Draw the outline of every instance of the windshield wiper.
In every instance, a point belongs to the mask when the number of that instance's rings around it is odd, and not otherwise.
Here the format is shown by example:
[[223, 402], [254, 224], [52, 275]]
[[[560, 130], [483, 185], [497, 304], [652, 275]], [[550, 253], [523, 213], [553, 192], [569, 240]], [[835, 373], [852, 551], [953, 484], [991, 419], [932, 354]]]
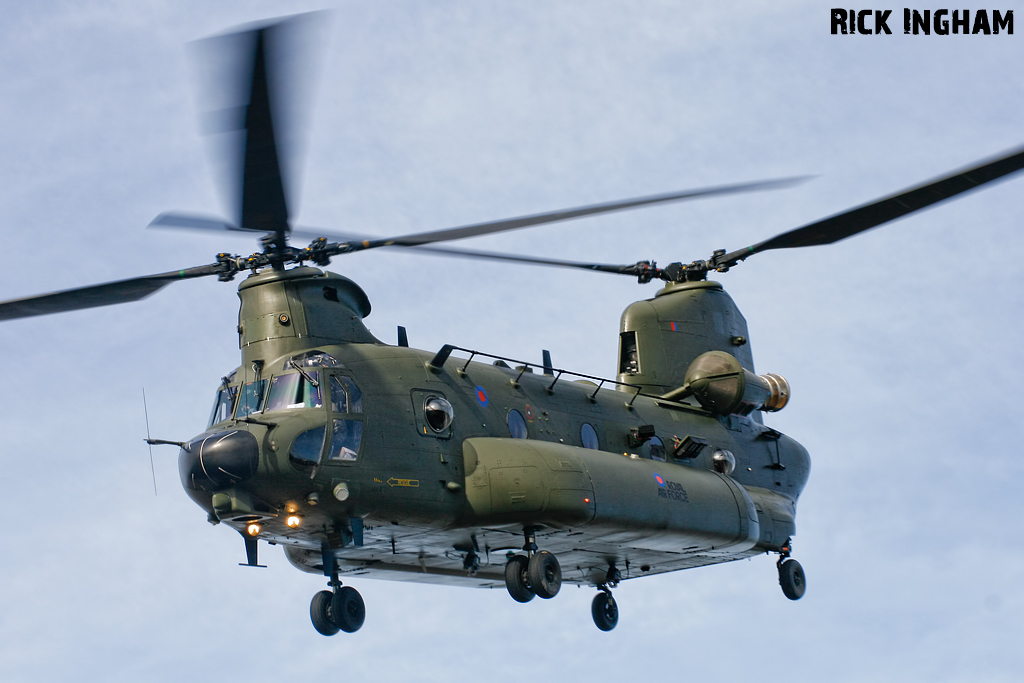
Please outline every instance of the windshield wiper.
[[289, 362], [304, 378], [308, 382], [315, 388], [319, 388], [319, 382], [306, 372], [294, 359], [290, 359]]

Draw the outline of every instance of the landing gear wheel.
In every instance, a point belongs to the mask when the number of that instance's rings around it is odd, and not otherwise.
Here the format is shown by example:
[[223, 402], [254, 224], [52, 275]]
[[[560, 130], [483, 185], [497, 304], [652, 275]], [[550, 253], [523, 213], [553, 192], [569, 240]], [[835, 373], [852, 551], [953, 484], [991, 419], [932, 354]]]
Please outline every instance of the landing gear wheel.
[[331, 606], [333, 595], [331, 591], [324, 590], [319, 592], [313, 596], [310, 607], [310, 615], [312, 623], [316, 631], [322, 635], [327, 636], [334, 636], [339, 630], [338, 626], [333, 621], [331, 613]]
[[806, 588], [806, 580], [804, 572], [801, 565], [795, 559], [788, 559], [778, 564], [779, 582], [782, 590], [786, 597], [791, 600], [798, 600], [804, 595]]
[[617, 624], [619, 615], [616, 602], [611, 594], [602, 591], [595, 596], [592, 602], [592, 614], [595, 625], [601, 630], [606, 632], [614, 629]]
[[365, 617], [365, 606], [361, 595], [353, 587], [345, 586], [337, 590], [333, 595], [331, 601], [331, 616], [335, 625], [343, 631], [350, 633], [358, 631], [364, 623]]
[[527, 557], [520, 555], [516, 555], [509, 559], [505, 569], [505, 579], [506, 587], [511, 597], [518, 602], [525, 603], [533, 599], [535, 594], [531, 587], [528, 571], [529, 561]]
[[556, 557], [548, 551], [544, 550], [535, 553], [528, 561], [528, 574], [531, 588], [535, 594], [543, 599], [549, 599], [557, 595], [560, 589], [562, 577], [560, 567]]

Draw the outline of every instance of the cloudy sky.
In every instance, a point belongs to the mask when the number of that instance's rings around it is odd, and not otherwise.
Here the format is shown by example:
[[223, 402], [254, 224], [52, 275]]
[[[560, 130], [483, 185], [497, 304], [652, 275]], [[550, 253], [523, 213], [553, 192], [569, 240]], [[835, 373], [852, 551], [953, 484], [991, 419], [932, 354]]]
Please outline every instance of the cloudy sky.
[[[309, 625], [308, 600], [324, 580], [297, 572], [272, 548], [264, 571], [238, 568], [244, 552], [235, 532], [210, 525], [179, 488], [173, 448], [154, 451], [159, 495], [153, 496], [142, 397], [145, 387], [153, 436], [183, 440], [203, 430], [219, 377], [237, 364], [235, 287], [205, 280], [179, 283], [141, 303], [0, 325], [3, 370], [0, 580], [0, 677], [6, 681], [127, 680], [287, 680], [327, 675], [375, 681], [669, 678], [724, 682], [751, 675], [800, 681], [1019, 680], [1024, 622], [1024, 538], [1018, 518], [1024, 461], [1020, 407], [1024, 240], [1020, 235], [1024, 178], [1017, 178], [834, 246], [760, 255], [721, 278], [747, 317], [757, 369], [787, 376], [794, 400], [768, 422], [808, 447], [813, 473], [799, 507], [795, 552], [808, 574], [809, 592], [799, 603], [783, 598], [769, 557], [623, 583], [616, 592], [622, 617], [616, 631], [601, 634], [590, 621], [591, 589], [568, 588], [554, 600], [517, 605], [503, 592], [362, 581], [369, 616], [360, 633], [323, 639]], [[321, 22], [294, 210], [297, 223], [384, 236], [439, 228], [676, 189], [804, 174], [816, 177], [799, 188], [643, 210], [484, 238], [464, 246], [600, 262], [689, 260], [740, 247], [1024, 144], [1023, 26], [1013, 35], [904, 36], [901, 5], [892, 5], [891, 36], [831, 36], [828, 7], [811, 1], [733, 2], [507, 2], [355, 0], [337, 5]], [[0, 31], [0, 232], [6, 241], [0, 299], [208, 263], [218, 251], [251, 252], [251, 238], [146, 230], [147, 222], [166, 209], [230, 216], [218, 185], [216, 145], [202, 136], [205, 64], [187, 44], [246, 22], [325, 7], [307, 2], [7, 2]], [[558, 365], [590, 374], [613, 375], [619, 312], [657, 289], [610, 275], [450, 260], [380, 250], [336, 260], [331, 268], [360, 282], [374, 304], [368, 327], [386, 342], [405, 324], [413, 346], [434, 350], [446, 342], [536, 361], [547, 347]]]

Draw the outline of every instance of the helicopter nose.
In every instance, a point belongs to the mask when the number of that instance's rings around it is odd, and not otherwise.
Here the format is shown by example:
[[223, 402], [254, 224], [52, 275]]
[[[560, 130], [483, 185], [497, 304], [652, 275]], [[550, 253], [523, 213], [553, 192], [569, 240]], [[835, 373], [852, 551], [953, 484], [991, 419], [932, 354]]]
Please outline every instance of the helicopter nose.
[[257, 439], [249, 432], [237, 430], [219, 432], [198, 438], [185, 445], [179, 453], [179, 472], [183, 486], [187, 489], [198, 491], [214, 491], [226, 488], [249, 478], [255, 474], [259, 461], [259, 445]]

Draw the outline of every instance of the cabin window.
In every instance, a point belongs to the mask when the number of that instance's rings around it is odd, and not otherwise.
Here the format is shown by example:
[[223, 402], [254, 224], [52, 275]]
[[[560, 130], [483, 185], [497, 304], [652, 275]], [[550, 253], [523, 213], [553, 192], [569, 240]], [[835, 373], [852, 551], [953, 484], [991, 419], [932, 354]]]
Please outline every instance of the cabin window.
[[271, 380], [268, 398], [264, 411], [280, 410], [302, 408], [318, 408], [322, 406], [321, 389], [318, 371], [306, 371], [306, 376], [296, 373], [275, 376]]
[[593, 426], [588, 423], [583, 423], [581, 430], [581, 442], [584, 448], [599, 450], [599, 440], [596, 431]]
[[222, 386], [218, 391], [208, 427], [230, 418], [233, 413], [238, 390], [238, 386]]
[[347, 376], [331, 376], [331, 395], [332, 411], [339, 413], [361, 413], [362, 409], [361, 392], [352, 379]]
[[310, 469], [318, 464], [324, 444], [326, 427], [322, 425], [299, 434], [295, 439], [289, 452], [289, 458], [293, 465], [301, 469]]
[[641, 453], [642, 457], [659, 461], [666, 461], [666, 449], [661, 439], [657, 436], [653, 436], [643, 443]]
[[441, 434], [445, 432], [451, 425], [454, 419], [454, 411], [452, 405], [447, 400], [442, 397], [436, 396], [430, 396], [425, 399], [423, 410], [424, 412], [424, 418], [430, 429], [436, 433]]
[[513, 409], [508, 412], [507, 421], [510, 437], [518, 439], [523, 439], [528, 438], [528, 434], [526, 422], [522, 415], [518, 410]]
[[363, 424], [361, 420], [333, 420], [333, 433], [329, 458], [333, 460], [346, 461], [353, 461], [357, 459], [361, 441]]
[[237, 418], [242, 418], [261, 411], [261, 406], [264, 395], [267, 380], [258, 380], [260, 381], [247, 383], [242, 387], [237, 404], [236, 415]]

